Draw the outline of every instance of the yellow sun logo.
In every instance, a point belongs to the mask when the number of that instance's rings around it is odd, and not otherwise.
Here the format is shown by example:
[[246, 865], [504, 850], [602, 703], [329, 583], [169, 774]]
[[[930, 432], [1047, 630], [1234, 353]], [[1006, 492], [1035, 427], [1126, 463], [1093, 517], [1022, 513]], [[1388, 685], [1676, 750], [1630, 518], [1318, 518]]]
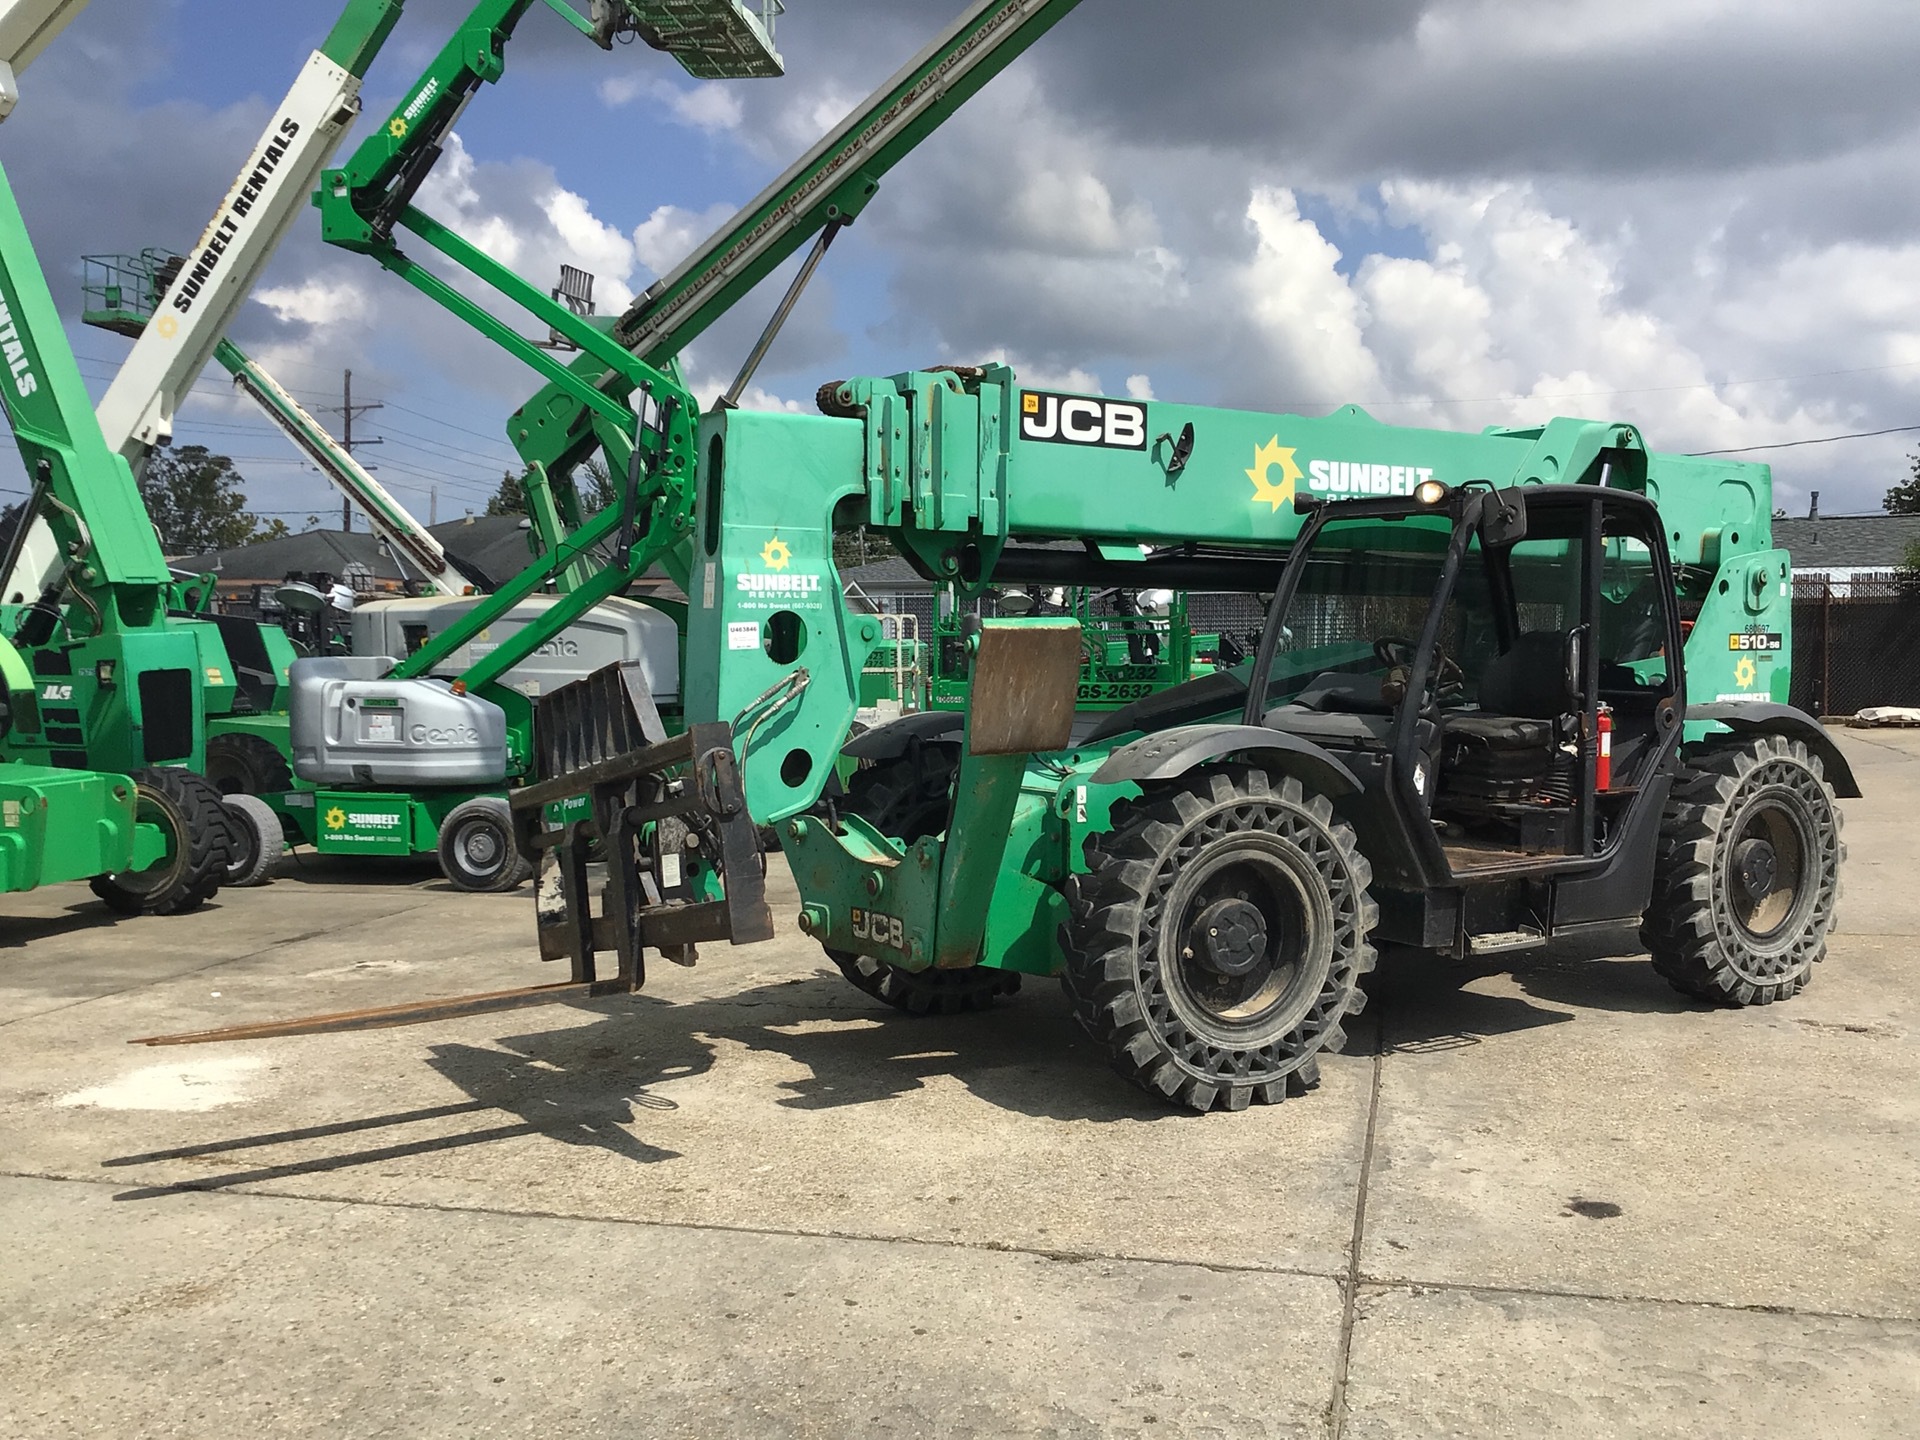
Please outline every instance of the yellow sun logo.
[[171, 314], [161, 316], [156, 322], [155, 327], [163, 339], [172, 339], [177, 333], [179, 327], [177, 318]]
[[407, 135], [409, 128], [407, 120], [401, 116], [395, 116], [390, 122], [388, 127], [390, 135], [395, 139], [402, 139]]
[[342, 808], [336, 806], [329, 809], [324, 816], [327, 829], [336, 831], [344, 829], [347, 823], [347, 816]]
[[[1295, 461], [1296, 448], [1281, 446], [1277, 436], [1257, 450], [1253, 467], [1245, 472], [1255, 487], [1254, 503], [1267, 502], [1275, 512], [1294, 499], [1298, 482], [1305, 476]], [[1277, 483], [1271, 478], [1274, 466], [1281, 468], [1281, 478]]]
[[768, 541], [761, 553], [761, 559], [768, 569], [774, 571], [783, 571], [791, 564], [792, 554], [789, 546], [776, 536]]
[[1739, 659], [1734, 668], [1735, 683], [1742, 689], [1753, 688], [1757, 679], [1757, 664], [1751, 656]]

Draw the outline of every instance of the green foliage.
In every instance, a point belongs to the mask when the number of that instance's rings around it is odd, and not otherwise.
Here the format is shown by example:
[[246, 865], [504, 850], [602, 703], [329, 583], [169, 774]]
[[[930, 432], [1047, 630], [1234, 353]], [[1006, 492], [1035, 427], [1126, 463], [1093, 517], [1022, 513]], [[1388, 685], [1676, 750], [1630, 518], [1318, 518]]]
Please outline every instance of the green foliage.
[[1913, 472], [1906, 481], [1895, 485], [1887, 491], [1883, 504], [1885, 512], [1896, 514], [1920, 514], [1920, 455], [1910, 457]]
[[586, 513], [595, 514], [615, 503], [618, 497], [605, 457], [601, 455], [594, 455], [575, 473], [575, 482]]
[[489, 499], [485, 512], [488, 516], [513, 515], [524, 515], [526, 511], [525, 495], [520, 478], [510, 473], [505, 473], [495, 495]]
[[159, 535], [163, 551], [170, 555], [200, 554], [240, 546], [257, 539], [286, 533], [286, 527], [276, 520], [263, 528], [259, 518], [247, 510], [244, 480], [229, 457], [212, 453], [202, 446], [189, 445], [156, 450], [149, 459], [139, 485], [141, 496]]

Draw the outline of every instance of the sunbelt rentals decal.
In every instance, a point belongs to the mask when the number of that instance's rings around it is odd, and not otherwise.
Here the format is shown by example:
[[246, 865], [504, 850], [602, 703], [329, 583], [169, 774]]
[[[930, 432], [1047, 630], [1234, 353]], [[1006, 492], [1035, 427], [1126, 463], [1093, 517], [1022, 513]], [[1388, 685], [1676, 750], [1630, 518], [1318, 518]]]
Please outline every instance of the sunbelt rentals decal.
[[40, 385], [29, 360], [24, 343], [18, 333], [14, 318], [4, 300], [0, 298], [0, 351], [12, 376], [16, 393], [22, 399], [30, 397], [38, 392]]
[[1299, 458], [1299, 448], [1282, 445], [1277, 435], [1256, 449], [1251, 466], [1245, 472], [1254, 489], [1253, 503], [1268, 503], [1274, 512], [1295, 500], [1302, 487], [1316, 498], [1410, 497], [1420, 484], [1437, 478], [1437, 472], [1430, 467], [1389, 464], [1365, 459]]
[[[265, 192], [302, 128], [300, 122], [290, 116], [281, 119], [272, 137], [255, 158], [254, 165], [223, 214], [216, 219], [202, 239], [189, 269], [182, 275], [169, 302], [170, 309], [187, 316], [219, 271], [228, 252], [241, 234], [244, 224]], [[171, 338], [177, 331], [178, 318], [169, 315], [160, 317], [156, 323], [163, 337]]]
[[741, 571], [734, 580], [739, 606], [749, 609], [820, 609], [824, 604], [824, 579], [823, 575], [795, 572], [792, 548], [776, 533], [768, 539], [756, 556], [759, 566]]

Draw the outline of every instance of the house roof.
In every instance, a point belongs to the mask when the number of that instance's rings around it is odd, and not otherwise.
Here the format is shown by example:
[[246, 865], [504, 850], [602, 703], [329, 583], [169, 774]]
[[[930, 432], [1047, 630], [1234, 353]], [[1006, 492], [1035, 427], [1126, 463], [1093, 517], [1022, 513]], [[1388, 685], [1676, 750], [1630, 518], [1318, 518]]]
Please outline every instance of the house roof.
[[1895, 569], [1904, 566], [1908, 546], [1920, 541], [1920, 515], [1877, 514], [1776, 519], [1771, 523], [1775, 545], [1789, 551], [1795, 570], [1850, 569]]
[[367, 533], [314, 530], [220, 551], [175, 559], [172, 563], [180, 569], [213, 572], [222, 581], [276, 581], [295, 573], [326, 573], [340, 576], [350, 565], [364, 566], [375, 578], [397, 582], [402, 577], [394, 562], [382, 553], [377, 537]]
[[[376, 581], [398, 583], [406, 577], [375, 535], [361, 531], [314, 530], [211, 553], [174, 559], [173, 564], [179, 569], [214, 573], [221, 584], [275, 583], [295, 574], [342, 576], [350, 565], [363, 565]], [[524, 516], [483, 514], [428, 527], [452, 558], [497, 585], [524, 571], [534, 558]], [[643, 578], [650, 592], [666, 593], [665, 573], [657, 565]]]

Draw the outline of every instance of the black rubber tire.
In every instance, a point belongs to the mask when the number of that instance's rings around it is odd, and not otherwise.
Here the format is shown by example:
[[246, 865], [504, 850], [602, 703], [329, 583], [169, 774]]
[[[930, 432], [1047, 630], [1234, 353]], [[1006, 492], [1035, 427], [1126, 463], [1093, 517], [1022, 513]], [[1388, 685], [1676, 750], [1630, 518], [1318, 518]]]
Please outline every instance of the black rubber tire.
[[182, 914], [197, 909], [221, 888], [237, 845], [232, 823], [220, 792], [204, 777], [182, 769], [158, 767], [134, 771], [137, 818], [160, 825], [169, 838], [166, 858], [145, 870], [94, 877], [90, 882], [94, 895], [123, 915]]
[[960, 761], [960, 746], [953, 741], [914, 742], [903, 755], [854, 770], [847, 784], [846, 793], [838, 808], [844, 813], [856, 815], [889, 837], [908, 844], [944, 831], [951, 811], [951, 792]]
[[267, 884], [286, 852], [286, 835], [280, 816], [264, 801], [247, 792], [226, 795], [225, 802], [234, 831], [234, 850], [223, 884], [232, 888], [252, 888]]
[[444, 875], [456, 888], [473, 893], [499, 893], [516, 889], [533, 875], [533, 865], [518, 852], [510, 808], [504, 797], [482, 796], [463, 803], [447, 815], [438, 832], [437, 853]]
[[[907, 844], [944, 831], [951, 808], [951, 789], [959, 764], [959, 746], [951, 741], [914, 744], [907, 754], [854, 771], [839, 809], [867, 821], [886, 835]], [[853, 986], [900, 1011], [914, 1015], [950, 1015], [989, 1009], [998, 998], [1015, 995], [1021, 987], [1020, 973], [981, 966], [955, 970], [930, 969], [912, 973], [870, 956], [827, 950], [829, 956]]]
[[254, 735], [231, 733], [209, 737], [206, 744], [205, 775], [223, 795], [243, 794], [256, 795], [282, 794], [294, 789], [295, 781], [288, 759], [266, 739]]
[[[1840, 837], [1842, 818], [1818, 758], [1799, 742], [1768, 734], [1745, 742], [1719, 742], [1691, 755], [1669, 798], [1662, 826], [1652, 900], [1640, 932], [1657, 971], [1682, 993], [1720, 1005], [1740, 1007], [1788, 999], [1805, 988], [1833, 930], [1845, 847]], [[1766, 839], [1770, 880], [1785, 865], [1793, 882], [1756, 898], [1734, 873], [1740, 850], [1753, 839]]]
[[[1067, 885], [1070, 918], [1061, 935], [1067, 961], [1063, 982], [1080, 1025], [1104, 1048], [1118, 1072], [1153, 1094], [1200, 1112], [1279, 1102], [1318, 1083], [1318, 1053], [1344, 1047], [1343, 1018], [1365, 1007], [1357, 982], [1376, 962], [1369, 939], [1379, 912], [1369, 893], [1371, 866], [1325, 796], [1305, 791], [1299, 780], [1237, 763], [1206, 768], [1115, 806], [1112, 830], [1087, 842], [1088, 871]], [[1211, 973], [1191, 943], [1217, 906], [1259, 912], [1259, 927], [1248, 931], [1244, 974]]]

